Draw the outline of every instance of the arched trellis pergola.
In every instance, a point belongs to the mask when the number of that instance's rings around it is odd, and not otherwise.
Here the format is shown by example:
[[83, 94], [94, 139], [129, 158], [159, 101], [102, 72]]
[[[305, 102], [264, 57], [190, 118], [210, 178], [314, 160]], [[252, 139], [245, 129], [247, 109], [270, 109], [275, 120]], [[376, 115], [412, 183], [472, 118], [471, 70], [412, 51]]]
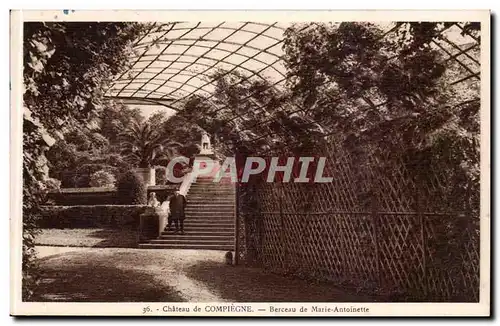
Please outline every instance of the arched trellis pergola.
[[[292, 103], [279, 109], [287, 116], [302, 115], [309, 119], [301, 128], [319, 125], [330, 142], [324, 153], [333, 162], [325, 169], [339, 177], [331, 184], [311, 186], [262, 184], [258, 186], [259, 220], [251, 220], [252, 213], [241, 211], [240, 247], [236, 248], [241, 258], [247, 259], [252, 253], [261, 264], [271, 268], [344, 281], [350, 277], [355, 286], [364, 287], [367, 280], [389, 291], [395, 287], [406, 293], [419, 292], [436, 301], [455, 299], [475, 300], [478, 295], [478, 239], [472, 235], [475, 231], [467, 226], [460, 253], [462, 261], [459, 270], [434, 268], [434, 255], [429, 248], [437, 241], [441, 226], [436, 221], [446, 219], [451, 225], [471, 213], [471, 220], [478, 218], [471, 211], [450, 213], [437, 211], [423, 212], [423, 207], [436, 210], [442, 201], [450, 197], [444, 190], [448, 181], [439, 173], [446, 170], [446, 165], [436, 167], [425, 186], [419, 185], [400, 160], [382, 170], [381, 165], [393, 159], [383, 155], [365, 155], [362, 162], [334, 139], [338, 138], [321, 118], [307, 116], [306, 107]], [[213, 77], [221, 68], [224, 76], [240, 70], [244, 77], [238, 83], [248, 80], [266, 80], [269, 89], [286, 90], [287, 75], [282, 48], [287, 24], [279, 23], [235, 22], [206, 23], [198, 22], [173, 22], [163, 24], [155, 24], [136, 42], [132, 68], [116, 78], [106, 94], [125, 103], [161, 105], [179, 111], [192, 96], [199, 95], [212, 107], [209, 116], [225, 110], [227, 105], [213, 104], [214, 90], [218, 79]], [[477, 84], [480, 79], [480, 64], [479, 57], [480, 39], [466, 28], [466, 23], [452, 23], [443, 27], [430, 43], [433, 48], [440, 51], [445, 65], [458, 65], [463, 74], [447, 78], [449, 86], [455, 87], [472, 82]], [[355, 105], [376, 109], [385, 107], [386, 102], [360, 96]], [[241, 134], [260, 126], [268, 126], [278, 120], [273, 115], [236, 131]], [[383, 24], [384, 38], [405, 27], [404, 23]], [[276, 131], [270, 130], [251, 136], [247, 143], [252, 144], [264, 139], [272, 138]], [[234, 112], [224, 118], [226, 123], [236, 125], [245, 118], [245, 112]], [[368, 191], [372, 191], [371, 210], [360, 204]], [[455, 108], [479, 98], [459, 98], [452, 104]], [[277, 147], [261, 153], [282, 152], [284, 146]], [[255, 110], [264, 110], [269, 103], [256, 104]], [[252, 93], [240, 101], [254, 101]], [[310, 28], [314, 23], [304, 24], [304, 29]], [[305, 201], [310, 206], [298, 204]]]
[[[276, 22], [269, 23], [253, 22], [169, 22], [152, 24], [145, 34], [137, 40], [134, 46], [135, 54], [132, 58], [132, 67], [117, 77], [106, 93], [107, 97], [120, 100], [125, 103], [161, 105], [177, 111], [194, 95], [203, 95], [204, 101], [214, 108], [209, 114], [216, 114], [228, 106], [218, 106], [212, 101], [217, 80], [213, 75], [222, 68], [224, 72], [220, 78], [239, 71], [245, 76], [239, 83], [249, 80], [264, 80], [268, 82], [268, 87], [282, 90], [286, 88], [287, 74], [283, 57], [284, 32], [292, 24]], [[444, 62], [455, 62], [469, 73], [456, 80], [450, 81], [451, 85], [458, 85], [471, 79], [479, 80], [479, 59], [472, 53], [479, 49], [479, 39], [464, 27], [466, 23], [455, 23], [442, 29], [437, 37], [432, 40], [432, 46], [443, 52]], [[389, 37], [405, 25], [401, 23], [380, 24], [386, 31], [382, 37]], [[302, 114], [305, 108], [292, 104], [282, 110], [287, 115]], [[229, 123], [233, 125], [244, 118], [244, 112], [224, 118]], [[266, 134], [254, 135], [250, 143], [273, 136], [273, 131]], [[375, 103], [363, 97], [360, 101], [375, 108], [385, 103]], [[260, 125], [267, 125], [276, 121], [274, 117], [264, 120]], [[238, 130], [239, 134], [251, 130], [255, 125]], [[316, 119], [308, 125], [316, 124], [329, 129]], [[256, 110], [264, 110], [268, 102], [257, 106]], [[252, 101], [252, 93], [241, 101]], [[311, 28], [315, 23], [304, 24], [304, 29]]]

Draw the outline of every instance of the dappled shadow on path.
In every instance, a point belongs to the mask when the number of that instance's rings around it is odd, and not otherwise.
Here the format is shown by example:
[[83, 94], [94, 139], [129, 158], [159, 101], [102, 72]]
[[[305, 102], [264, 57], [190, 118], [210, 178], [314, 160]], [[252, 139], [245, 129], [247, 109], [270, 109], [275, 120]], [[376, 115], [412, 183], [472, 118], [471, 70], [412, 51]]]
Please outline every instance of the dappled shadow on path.
[[134, 268], [142, 263], [147, 266], [147, 262], [135, 261], [133, 265], [128, 268], [115, 263], [123, 258], [126, 262], [128, 257], [124, 257], [122, 253], [111, 254], [107, 253], [84, 251], [86, 252], [73, 252], [50, 256], [40, 261], [42, 281], [31, 301], [45, 302], [49, 301], [92, 302], [175, 302], [182, 301], [182, 297], [171, 287], [162, 282], [146, 271]]
[[201, 262], [189, 268], [186, 272], [188, 276], [198, 281], [203, 283], [225, 299], [230, 301], [241, 302], [376, 302], [376, 298], [359, 294], [353, 293], [343, 290], [331, 283], [321, 282], [314, 282], [293, 277], [283, 276], [264, 271], [263, 269], [240, 266], [235, 266], [225, 265], [215, 262]]

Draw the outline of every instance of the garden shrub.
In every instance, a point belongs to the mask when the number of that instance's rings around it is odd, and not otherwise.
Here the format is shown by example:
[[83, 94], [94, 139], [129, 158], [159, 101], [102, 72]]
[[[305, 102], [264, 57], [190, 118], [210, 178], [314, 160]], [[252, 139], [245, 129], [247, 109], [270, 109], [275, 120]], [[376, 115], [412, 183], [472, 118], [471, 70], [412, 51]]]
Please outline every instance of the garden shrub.
[[38, 223], [40, 228], [94, 228], [98, 227], [125, 228], [136, 230], [139, 224], [139, 218], [141, 214], [145, 212], [148, 207], [143, 205], [79, 205], [75, 206], [43, 206], [41, 210], [41, 218]]
[[94, 173], [90, 176], [90, 186], [93, 187], [114, 187], [115, 185], [116, 180], [114, 175], [110, 172], [103, 170], [101, 170]]
[[147, 202], [147, 191], [146, 187], [142, 178], [132, 171], [130, 171], [121, 176], [118, 182], [117, 187], [117, 196], [119, 204], [128, 205], [145, 205]]
[[[63, 188], [58, 191], [49, 191], [47, 195], [47, 200], [45, 201], [45, 205], [49, 204], [53, 205], [66, 206], [91, 205], [120, 205], [123, 203], [119, 200], [116, 188], [108, 187], [97, 187], [95, 188]], [[149, 186], [147, 190], [149, 199], [149, 192], [155, 192], [158, 200], [161, 202], [165, 201], [168, 197], [172, 195], [174, 191], [179, 189], [179, 184], [170, 184], [166, 185]]]
[[91, 184], [91, 176], [95, 173], [100, 171], [104, 171], [114, 176], [118, 174], [119, 170], [118, 168], [102, 163], [86, 163], [88, 164], [83, 164], [77, 168], [75, 172], [71, 172], [67, 173], [68, 177], [73, 180], [73, 184], [71, 184], [71, 181], [65, 180], [63, 181], [63, 185], [71, 185], [69, 187], [75, 187], [80, 188], [93, 187]]
[[74, 176], [74, 183], [76, 188], [86, 188], [90, 186], [90, 179], [89, 175], [85, 174], [81, 175], [78, 175]]
[[49, 178], [45, 180], [44, 184], [46, 188], [46, 190], [51, 191], [56, 191], [60, 190], [61, 185], [61, 181], [54, 178]]

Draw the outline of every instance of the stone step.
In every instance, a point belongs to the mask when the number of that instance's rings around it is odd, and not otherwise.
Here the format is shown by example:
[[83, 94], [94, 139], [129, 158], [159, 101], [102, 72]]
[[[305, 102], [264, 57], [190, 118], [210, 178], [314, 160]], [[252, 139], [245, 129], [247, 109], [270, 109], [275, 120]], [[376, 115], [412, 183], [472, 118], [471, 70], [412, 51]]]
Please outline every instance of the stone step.
[[198, 192], [200, 193], [193, 192], [189, 192], [189, 193], [186, 198], [187, 200], [194, 199], [208, 199], [213, 200], [211, 199], [230, 200], [235, 200], [236, 197], [234, 193], [229, 193], [223, 194], [211, 192]]
[[185, 213], [186, 215], [190, 215], [211, 216], [211, 215], [216, 216], [220, 216], [218, 215], [225, 216], [234, 216], [235, 209], [198, 209], [200, 208], [193, 209], [195, 208], [191, 209], [186, 208]]
[[233, 188], [210, 187], [193, 186], [188, 190], [188, 195], [194, 193], [205, 192], [220, 193], [224, 193], [231, 194], [235, 193], [235, 189]]
[[[197, 176], [196, 180], [208, 181], [212, 181], [215, 177], [216, 176], [209, 176], [199, 175], [201, 176]], [[230, 181], [231, 179], [231, 177], [229, 176], [223, 176], [219, 179], [221, 180], [225, 180]]]
[[[201, 228], [207, 231], [208, 231], [212, 232], [217, 231], [218, 228], [224, 228], [231, 229], [231, 231], [234, 231], [235, 227], [235, 223], [227, 222], [223, 224], [219, 224], [208, 222], [210, 223], [198, 224], [193, 223], [191, 224], [185, 224], [184, 227], [185, 229], [190, 228]], [[164, 230], [167, 231], [167, 229]]]
[[213, 199], [218, 198], [222, 198], [226, 199], [231, 198], [235, 198], [235, 193], [233, 192], [231, 193], [215, 192], [197, 191], [195, 192], [189, 192], [189, 193], [186, 199], [191, 198], [198, 198], [200, 197]]
[[196, 216], [225, 216], [229, 217], [230, 216], [234, 216], [235, 210], [236, 209], [213, 209], [209, 208], [205, 209], [201, 208], [194, 208], [188, 209], [188, 207], [186, 207], [185, 211], [185, 215]]
[[187, 218], [184, 222], [184, 226], [195, 227], [234, 227], [235, 223], [234, 224], [234, 220], [229, 221], [223, 220], [207, 220], [197, 219], [187, 220]]
[[236, 203], [236, 198], [233, 196], [212, 196], [201, 195], [197, 196], [187, 197], [187, 203], [193, 203], [197, 201], [203, 202], [218, 203], [223, 203], [235, 205]]
[[235, 211], [235, 207], [225, 207], [221, 208], [207, 207], [196, 207], [190, 207], [190, 205], [188, 205], [185, 209], [185, 213], [197, 213], [216, 214], [223, 213], [228, 214], [232, 213]]
[[192, 187], [195, 186], [214, 186], [229, 187], [233, 187], [236, 185], [233, 183], [227, 182], [223, 182], [205, 181], [206, 180], [201, 181], [201, 182], [197, 180], [196, 182], [192, 182], [190, 186]]
[[186, 214], [186, 216], [184, 219], [184, 223], [190, 223], [191, 221], [195, 221], [199, 222], [204, 220], [207, 221], [211, 221], [210, 217], [213, 217], [215, 221], [219, 221], [223, 220], [234, 221], [234, 215], [222, 215], [224, 214], [218, 215], [220, 214], [204, 215], [199, 214], [195, 215], [191, 214]]
[[[188, 218], [187, 216], [184, 220], [184, 224], [194, 224], [207, 223], [209, 222], [213, 224], [218, 224], [225, 223], [225, 221], [229, 221], [234, 224], [234, 217], [232, 216], [225, 216], [217, 217], [217, 216], [212, 220], [207, 216], [202, 216], [200, 217], [194, 217]], [[175, 221], [171, 222], [174, 223]]]
[[191, 186], [196, 185], [207, 185], [226, 186], [230, 186], [232, 187], [236, 184], [229, 181], [222, 180], [220, 181], [215, 181], [215, 179], [210, 179], [212, 180], [197, 180], [192, 182], [191, 185]]
[[185, 213], [186, 219], [190, 219], [188, 217], [202, 218], [206, 218], [213, 217], [218, 219], [221, 218], [230, 219], [234, 219], [235, 213], [234, 215], [234, 210], [218, 211], [205, 211], [201, 210], [199, 211], [191, 210], [189, 211], [185, 211]]
[[[190, 226], [184, 226], [185, 233], [186, 232], [192, 233], [197, 232], [234, 232], [236, 227], [232, 226], [229, 227], [227, 226], [222, 227], [218, 226]], [[168, 232], [166, 233], [170, 234], [173, 232]]]
[[205, 216], [234, 216], [234, 213], [235, 209], [214, 210], [210, 209], [199, 209], [199, 208], [187, 210], [187, 208], [185, 209], [185, 213], [186, 215]]
[[208, 217], [212, 216], [217, 217], [223, 217], [227, 218], [234, 217], [235, 215], [235, 210], [233, 209], [220, 210], [202, 209], [195, 209], [187, 210], [186, 208], [185, 212], [185, 216], [204, 217]]
[[187, 217], [184, 221], [184, 225], [191, 225], [208, 224], [215, 225], [230, 224], [234, 224], [234, 218], [216, 218], [213, 220], [206, 218], [194, 218], [188, 219]]
[[216, 206], [222, 205], [222, 207], [234, 207], [236, 206], [236, 202], [223, 201], [219, 202], [214, 201], [207, 199], [208, 200], [200, 201], [195, 200], [191, 201], [188, 201], [186, 207], [198, 205], [196, 206], [203, 206], [212, 205], [218, 207]]
[[208, 240], [200, 240], [195, 238], [193, 239], [158, 239], [150, 240], [149, 243], [163, 243], [168, 244], [166, 243], [177, 244], [205, 244], [224, 245], [229, 245], [234, 244], [234, 240], [231, 239], [227, 241], [225, 240], [216, 239]]
[[194, 215], [193, 214], [187, 215], [186, 213], [186, 221], [194, 220], [199, 221], [213, 221], [211, 220], [220, 221], [234, 221], [234, 217], [231, 213], [231, 215], [200, 215], [202, 214]]
[[[188, 233], [191, 236], [213, 236], [230, 237], [234, 237], [234, 229], [233, 231], [223, 232], [217, 230], [213, 230], [211, 231], [207, 230], [205, 231], [192, 231]], [[161, 234], [161, 237], [166, 236], [172, 236], [175, 234], [172, 232], [163, 231]]]
[[197, 207], [195, 206], [214, 207], [234, 207], [236, 204], [236, 202], [224, 201], [217, 202], [208, 198], [202, 201], [200, 200], [195, 200], [187, 201], [187, 206], [192, 206]]
[[234, 193], [230, 194], [219, 195], [210, 193], [189, 193], [186, 198], [188, 201], [194, 199], [198, 200], [199, 199], [203, 200], [204, 199], [217, 200], [215, 199], [226, 200], [235, 200], [236, 198]]
[[203, 215], [201, 216], [208, 215], [212, 215], [216, 216], [220, 215], [227, 216], [234, 216], [235, 209], [212, 209], [208, 208], [206, 209], [194, 208], [190, 209], [186, 208], [185, 213], [187, 215]]
[[235, 189], [235, 187], [227, 185], [209, 184], [192, 184], [189, 189], [188, 191], [195, 190], [204, 189], [211, 190], [215, 190], [234, 191]]
[[228, 204], [220, 203], [222, 204], [206, 203], [188, 203], [185, 209], [194, 209], [219, 210], [225, 211], [228, 210], [232, 210], [236, 207], [235, 206], [234, 204]]
[[234, 205], [236, 201], [236, 198], [232, 197], [214, 198], [209, 198], [200, 196], [200, 197], [193, 198], [195, 197], [188, 197], [187, 200], [188, 204], [190, 203], [197, 204], [195, 203], [204, 204], [221, 204]]
[[190, 228], [203, 228], [207, 229], [212, 228], [216, 229], [219, 228], [234, 228], [234, 223], [220, 223], [204, 222], [194, 223], [196, 222], [188, 223], [184, 222], [184, 227], [185, 229]]
[[187, 203], [187, 208], [188, 206], [199, 207], [197, 206], [204, 207], [215, 207], [213, 208], [222, 207], [234, 207], [236, 203], [232, 202], [215, 202], [211, 201], [203, 203], [199, 203], [195, 201], [192, 201]]
[[200, 189], [202, 188], [198, 189], [189, 190], [188, 193], [187, 197], [199, 196], [203, 196], [207, 197], [208, 196], [212, 197], [216, 196], [222, 198], [235, 197], [235, 193], [234, 191], [230, 191], [217, 189]]
[[203, 205], [199, 207], [195, 207], [191, 206], [188, 205], [185, 209], [185, 213], [195, 213], [210, 212], [215, 214], [220, 213], [224, 213], [233, 212], [235, 211], [235, 207], [230, 206], [221, 208], [222, 207], [208, 207]]
[[[198, 201], [202, 202], [202, 205], [209, 201], [209, 204], [216, 205], [236, 205], [236, 202], [234, 196], [228, 197], [216, 195], [210, 195], [212, 194], [208, 195], [202, 195], [199, 197], [194, 198], [194, 197], [187, 199], [187, 203], [190, 204], [194, 204]], [[216, 201], [219, 200], [221, 201]]]
[[223, 221], [228, 222], [234, 222], [234, 216], [230, 215], [222, 216], [202, 215], [187, 215], [185, 221], [185, 222], [192, 221], [210, 221], [219, 222]]
[[206, 186], [204, 185], [212, 185], [228, 187], [234, 187], [235, 185], [236, 184], [230, 181], [225, 181], [215, 182], [212, 180], [208, 181], [202, 180], [204, 181], [198, 181], [191, 183], [190, 187], [191, 186], [198, 185]]
[[217, 250], [230, 251], [234, 250], [234, 245], [230, 245], [222, 244], [224, 245], [212, 244], [157, 244], [145, 243], [143, 244], [139, 244], [139, 248], [144, 249], [189, 249], [212, 250]]
[[213, 181], [216, 180], [216, 177], [210, 177], [206, 178], [202, 177], [197, 177], [195, 181], [192, 183], [197, 183], [195, 184], [202, 183], [212, 183], [229, 184], [233, 184], [232, 180], [228, 176], [228, 178], [223, 177], [221, 178], [216, 182]]
[[215, 185], [209, 184], [194, 184], [190, 186], [189, 191], [194, 190], [201, 190], [199, 189], [208, 190], [217, 190], [230, 191], [234, 191], [235, 189], [234, 187], [225, 185], [221, 185], [213, 184]]
[[192, 186], [188, 191], [188, 193], [190, 193], [194, 191], [211, 191], [230, 192], [234, 192], [234, 189], [231, 187], [210, 186], [209, 186]]
[[191, 183], [191, 186], [196, 185], [212, 185], [223, 186], [227, 186], [234, 187], [236, 184], [230, 181], [218, 181], [220, 182], [215, 181], [215, 183], [213, 179], [211, 180], [197, 180]]
[[233, 204], [227, 203], [221, 203], [221, 205], [215, 204], [212, 202], [192, 202], [190, 203], [188, 202], [185, 209], [189, 208], [193, 210], [201, 209], [203, 211], [208, 210], [212, 211], [215, 210], [226, 211], [230, 210], [234, 210], [235, 206], [234, 202]]
[[157, 239], [164, 240], [190, 240], [194, 241], [203, 240], [217, 240], [226, 242], [230, 242], [234, 241], [234, 234], [232, 235], [226, 236], [228, 235], [223, 236], [217, 235], [200, 235], [196, 234], [186, 233], [184, 235], [180, 234], [169, 234], [171, 233], [164, 235], [163, 234]]
[[188, 223], [187, 219], [184, 223], [185, 227], [186, 225], [193, 226], [197, 226], [201, 224], [220, 225], [230, 225], [231, 227], [235, 226], [235, 224], [234, 219], [221, 219], [215, 218], [211, 219], [203, 218], [190, 218]]
[[196, 223], [204, 222], [217, 223], [223, 223], [221, 222], [228, 223], [234, 223], [234, 217], [230, 216], [187, 216], [184, 222], [185, 223], [191, 222]]
[[200, 199], [226, 199], [224, 200], [233, 199], [233, 201], [236, 197], [234, 192], [228, 193], [230, 192], [204, 191], [197, 191], [199, 190], [191, 192], [190, 190], [186, 198], [188, 200], [193, 198]]
[[213, 198], [215, 195], [217, 198], [226, 199], [230, 199], [235, 198], [235, 192], [233, 191], [224, 190], [216, 189], [200, 189], [202, 188], [198, 189], [189, 190], [187, 194], [186, 199], [193, 198], [204, 198], [208, 197]]

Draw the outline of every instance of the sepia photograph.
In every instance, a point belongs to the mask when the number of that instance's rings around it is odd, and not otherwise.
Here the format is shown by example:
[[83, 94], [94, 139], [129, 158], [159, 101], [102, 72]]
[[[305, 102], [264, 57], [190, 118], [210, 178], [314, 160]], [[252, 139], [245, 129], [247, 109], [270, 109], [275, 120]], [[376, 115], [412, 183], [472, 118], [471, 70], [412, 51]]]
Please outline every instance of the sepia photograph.
[[[180, 15], [140, 14], [62, 10], [11, 13], [11, 23], [21, 29], [11, 35], [13, 68], [19, 79], [12, 84], [12, 123], [11, 136], [19, 151], [13, 151], [11, 171], [12, 217], [12, 289], [14, 315], [58, 314], [58, 305], [102, 303], [102, 310], [93, 313], [107, 315], [106, 304], [135, 303], [126, 313], [141, 315], [351, 316], [390, 315], [391, 303], [409, 311], [405, 315], [467, 314], [459, 308], [422, 310], [412, 304], [465, 304], [482, 308], [473, 314], [489, 315], [490, 258], [489, 201], [489, 132], [489, 11], [435, 12], [426, 19], [408, 12], [391, 15], [354, 12], [346, 17], [334, 12], [307, 16], [259, 13]], [[82, 307], [60, 314], [90, 313]]]

